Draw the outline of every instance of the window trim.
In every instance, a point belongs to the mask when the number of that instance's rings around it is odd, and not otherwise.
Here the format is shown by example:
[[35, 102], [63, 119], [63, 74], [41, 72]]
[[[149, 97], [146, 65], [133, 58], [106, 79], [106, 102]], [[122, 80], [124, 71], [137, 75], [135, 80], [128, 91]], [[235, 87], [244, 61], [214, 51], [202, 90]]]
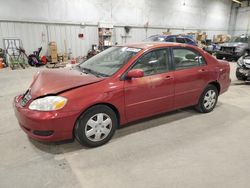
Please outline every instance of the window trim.
[[[171, 55], [172, 67], [174, 71], [178, 71], [190, 69], [198, 67], [206, 66], [208, 65], [206, 60], [202, 54], [198, 51], [190, 47], [184, 47], [180, 46], [178, 47], [170, 47]], [[189, 68], [185, 68], [177, 70], [175, 66], [174, 59], [174, 55], [173, 50], [176, 49], [186, 49], [198, 54], [204, 59], [205, 64], [199, 64], [199, 66], [194, 66]]]
[[161, 74], [173, 71], [173, 67], [171, 54], [171, 50], [170, 48], [172, 47], [158, 47], [160, 48], [155, 48], [145, 52], [138, 57], [127, 69], [125, 72], [124, 70], [124, 72], [120, 78], [120, 80], [125, 81], [123, 80], [127, 80], [126, 77], [128, 72], [133, 68], [140, 58], [149, 53], [154, 52], [152, 51], [162, 50], [166, 50], [168, 54], [168, 58], [169, 70], [164, 72], [153, 74], [145, 76], [143, 77], [151, 76], [159, 74]]

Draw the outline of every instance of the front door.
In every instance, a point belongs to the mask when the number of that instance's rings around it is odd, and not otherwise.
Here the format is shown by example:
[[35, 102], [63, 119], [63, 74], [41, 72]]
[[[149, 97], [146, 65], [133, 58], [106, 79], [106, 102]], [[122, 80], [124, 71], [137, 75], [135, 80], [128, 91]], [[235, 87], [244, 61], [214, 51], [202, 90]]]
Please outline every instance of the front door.
[[149, 52], [141, 56], [135, 63], [131, 69], [142, 69], [144, 72], [144, 77], [138, 78], [133, 78], [125, 81], [124, 87], [125, 95], [125, 104], [127, 121], [131, 121], [156, 114], [162, 112], [170, 110], [173, 106], [174, 89], [173, 84], [174, 86], [173, 72], [170, 72], [169, 63], [169, 51], [166, 47], [165, 49], [160, 49]]

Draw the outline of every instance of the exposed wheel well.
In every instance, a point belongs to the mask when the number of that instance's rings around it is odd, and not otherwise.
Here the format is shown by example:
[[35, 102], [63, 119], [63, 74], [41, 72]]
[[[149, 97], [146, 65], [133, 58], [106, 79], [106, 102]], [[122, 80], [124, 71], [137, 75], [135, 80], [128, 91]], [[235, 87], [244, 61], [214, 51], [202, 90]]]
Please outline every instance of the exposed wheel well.
[[221, 89], [221, 88], [219, 83], [217, 81], [214, 81], [209, 83], [210, 85], [214, 85], [217, 89], [219, 94]]

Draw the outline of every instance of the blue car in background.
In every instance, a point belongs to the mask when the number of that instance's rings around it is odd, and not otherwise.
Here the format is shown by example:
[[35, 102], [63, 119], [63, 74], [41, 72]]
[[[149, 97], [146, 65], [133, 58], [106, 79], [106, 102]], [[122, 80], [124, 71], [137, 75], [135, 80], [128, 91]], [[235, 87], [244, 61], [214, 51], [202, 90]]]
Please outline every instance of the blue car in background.
[[197, 44], [195, 40], [191, 37], [186, 35], [155, 35], [151, 36], [144, 41], [155, 42], [170, 42], [183, 43], [192, 45], [197, 46]]

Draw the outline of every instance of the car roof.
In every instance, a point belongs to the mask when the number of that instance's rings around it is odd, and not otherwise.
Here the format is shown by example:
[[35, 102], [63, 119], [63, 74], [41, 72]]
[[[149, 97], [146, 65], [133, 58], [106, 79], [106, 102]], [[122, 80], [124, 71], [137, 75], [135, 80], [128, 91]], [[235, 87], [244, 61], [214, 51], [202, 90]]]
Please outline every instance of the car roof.
[[138, 43], [130, 44], [121, 45], [119, 46], [134, 48], [146, 49], [150, 49], [164, 47], [192, 47], [193, 49], [193, 46], [191, 45], [181, 43], [167, 42], [140, 42], [142, 43]]

